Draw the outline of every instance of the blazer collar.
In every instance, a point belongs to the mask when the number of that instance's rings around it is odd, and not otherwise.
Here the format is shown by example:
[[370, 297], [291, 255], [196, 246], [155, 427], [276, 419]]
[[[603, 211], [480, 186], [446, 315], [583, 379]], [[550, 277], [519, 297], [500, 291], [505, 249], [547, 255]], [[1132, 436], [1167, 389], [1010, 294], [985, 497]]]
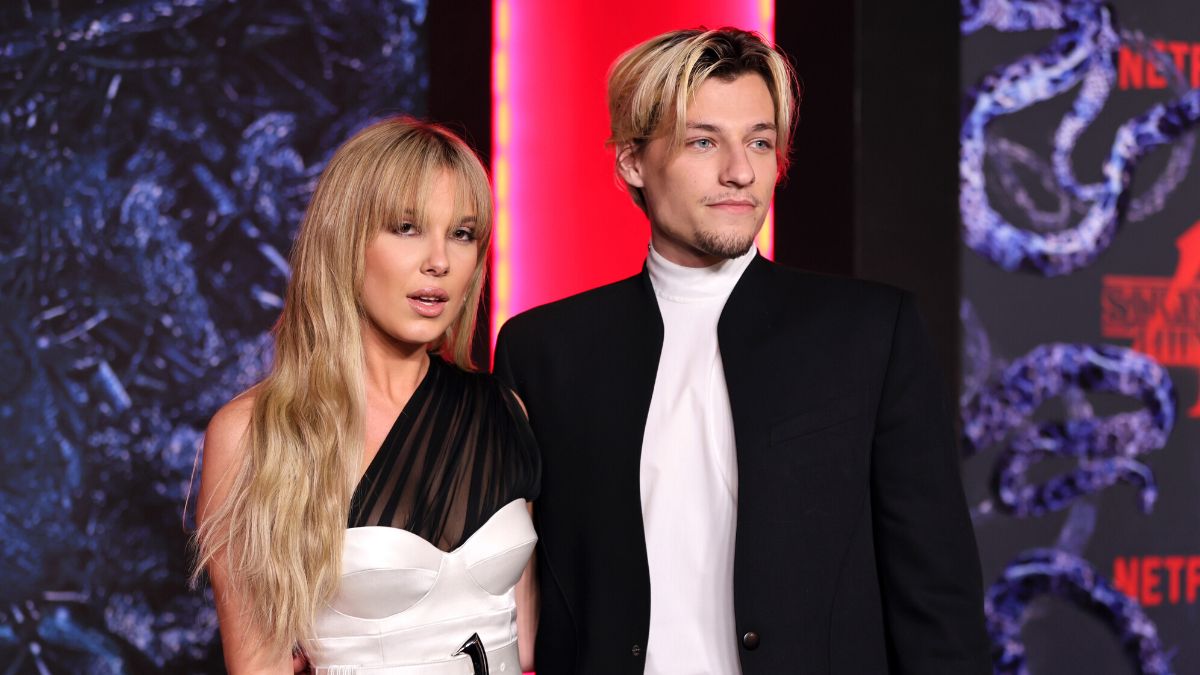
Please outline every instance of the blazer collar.
[[778, 303], [775, 296], [778, 292], [776, 284], [772, 283], [773, 264], [758, 254], [751, 262], [729, 296], [718, 323], [718, 337], [724, 359], [726, 349], [748, 345], [758, 336], [770, 328]]
[[[721, 345], [744, 345], [771, 325], [773, 311], [778, 305], [774, 297], [778, 290], [771, 281], [773, 264], [757, 253], [732, 290], [718, 321], [718, 338]], [[662, 337], [662, 321], [657, 299], [647, 266], [644, 264], [636, 280], [646, 322], [641, 328], [656, 337], [660, 348]]]

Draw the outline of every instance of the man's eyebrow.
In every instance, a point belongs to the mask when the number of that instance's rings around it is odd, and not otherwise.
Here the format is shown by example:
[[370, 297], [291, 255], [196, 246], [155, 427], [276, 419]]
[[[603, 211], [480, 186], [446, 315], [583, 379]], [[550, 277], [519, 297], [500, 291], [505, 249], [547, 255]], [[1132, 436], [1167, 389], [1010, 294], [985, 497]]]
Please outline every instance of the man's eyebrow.
[[[704, 121], [686, 122], [685, 128], [691, 130], [698, 130], [716, 134], [721, 133], [722, 129], [719, 125]], [[768, 122], [760, 122], [752, 126], [750, 132], [773, 131], [777, 131], [776, 124]]]

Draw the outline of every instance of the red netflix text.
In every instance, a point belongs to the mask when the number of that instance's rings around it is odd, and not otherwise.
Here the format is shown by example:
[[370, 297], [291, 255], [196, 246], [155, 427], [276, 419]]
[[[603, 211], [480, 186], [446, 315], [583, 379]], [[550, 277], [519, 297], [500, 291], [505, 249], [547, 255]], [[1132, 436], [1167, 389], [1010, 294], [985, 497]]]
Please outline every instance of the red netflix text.
[[[1145, 55], [1126, 46], [1121, 46], [1118, 56], [1118, 87], [1123, 90], [1166, 89], [1170, 83], [1155, 61]], [[1155, 49], [1168, 56], [1183, 76], [1184, 82], [1192, 88], [1200, 87], [1200, 43], [1154, 40], [1152, 43]]]
[[1165, 604], [1194, 604], [1200, 591], [1200, 555], [1146, 555], [1148, 556], [1115, 557], [1113, 565], [1113, 583], [1116, 588], [1145, 607], [1152, 607]]

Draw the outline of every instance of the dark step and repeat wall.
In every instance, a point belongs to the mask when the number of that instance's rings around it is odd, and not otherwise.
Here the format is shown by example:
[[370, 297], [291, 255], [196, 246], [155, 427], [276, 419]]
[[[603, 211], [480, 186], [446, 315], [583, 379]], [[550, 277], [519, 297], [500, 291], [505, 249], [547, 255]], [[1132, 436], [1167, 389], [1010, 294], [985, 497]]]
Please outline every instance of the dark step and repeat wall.
[[961, 73], [963, 93], [959, 195], [962, 224], [962, 406], [964, 473], [983, 560], [996, 672], [1045, 674], [1200, 673], [1200, 614], [1200, 389], [1200, 179], [1194, 131], [1200, 119], [1200, 5], [1192, 1], [963, 1]]
[[0, 672], [72, 674], [221, 672], [212, 599], [186, 588], [190, 563], [183, 511], [204, 426], [217, 407], [261, 377], [270, 354], [269, 330], [280, 310], [292, 238], [316, 179], [334, 147], [373, 117], [387, 112], [425, 113], [427, 85], [426, 2], [164, 0], [153, 2], [62, 0], [3, 3], [0, 17], [0, 462]]

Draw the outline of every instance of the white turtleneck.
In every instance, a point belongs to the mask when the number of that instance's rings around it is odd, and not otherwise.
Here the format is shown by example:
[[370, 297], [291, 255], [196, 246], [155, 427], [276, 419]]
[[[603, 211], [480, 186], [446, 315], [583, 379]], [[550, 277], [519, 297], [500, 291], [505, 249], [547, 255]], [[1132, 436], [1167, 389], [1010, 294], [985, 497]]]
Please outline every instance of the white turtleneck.
[[757, 252], [753, 247], [744, 255], [706, 268], [687, 268], [666, 260], [651, 246], [646, 264], [663, 320], [664, 340], [643, 440], [640, 469], [640, 488], [650, 579], [651, 608], [645, 671], [647, 675], [740, 674], [733, 602], [733, 566], [738, 486], [735, 440], [730, 406], [717, 337], [717, 324], [729, 294]]

